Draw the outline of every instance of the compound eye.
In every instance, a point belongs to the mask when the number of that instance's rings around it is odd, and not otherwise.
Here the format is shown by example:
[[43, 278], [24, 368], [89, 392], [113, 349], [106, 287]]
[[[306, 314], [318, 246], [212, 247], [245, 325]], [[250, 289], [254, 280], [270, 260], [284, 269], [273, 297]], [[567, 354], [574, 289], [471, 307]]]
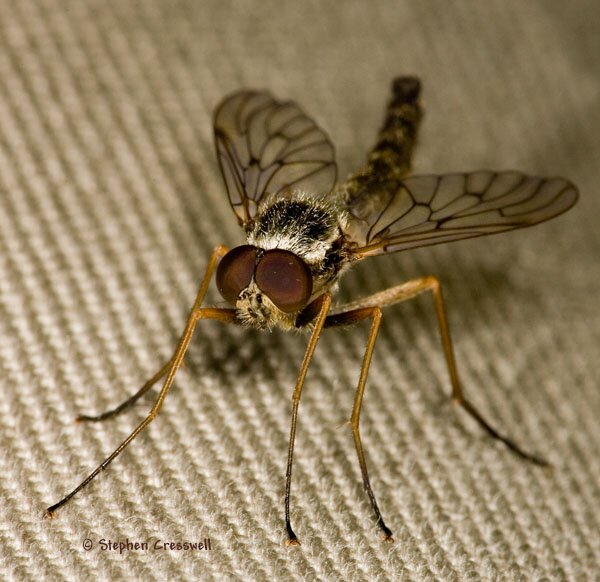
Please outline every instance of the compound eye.
[[223, 257], [218, 266], [216, 276], [216, 283], [220, 293], [229, 303], [235, 305], [239, 295], [251, 282], [255, 267], [256, 255], [256, 248], [249, 245], [242, 245], [231, 250]]
[[266, 252], [256, 267], [255, 280], [258, 286], [280, 310], [286, 313], [290, 313], [300, 310], [307, 304], [312, 292], [312, 278], [311, 273], [306, 263], [293, 253], [288, 251], [276, 249]]

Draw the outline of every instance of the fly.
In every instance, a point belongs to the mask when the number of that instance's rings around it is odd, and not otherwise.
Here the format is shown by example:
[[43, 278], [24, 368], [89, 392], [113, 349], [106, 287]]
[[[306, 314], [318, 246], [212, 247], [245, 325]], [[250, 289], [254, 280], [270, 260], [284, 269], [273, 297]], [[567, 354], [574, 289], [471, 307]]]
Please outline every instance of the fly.
[[[578, 189], [567, 179], [534, 177], [515, 171], [481, 171], [440, 175], [407, 175], [422, 113], [419, 101], [421, 85], [416, 77], [396, 78], [384, 122], [365, 168], [338, 185], [333, 145], [324, 131], [293, 101], [276, 101], [269, 92], [243, 90], [227, 97], [217, 108], [214, 118], [216, 153], [232, 208], [248, 242], [230, 250], [224, 246], [214, 248], [177, 349], [169, 361], [132, 396], [114, 409], [97, 416], [79, 415], [79, 421], [103, 421], [129, 408], [159, 380], [165, 380], [150, 413], [102, 464], [62, 500], [45, 510], [48, 518], [105, 469], [159, 413], [199, 321], [209, 319], [263, 329], [306, 330], [309, 340], [292, 397], [292, 412], [285, 487], [285, 520], [288, 545], [299, 544], [290, 522], [291, 479], [298, 410], [306, 373], [323, 328], [352, 325], [364, 319], [371, 322], [350, 421], [364, 486], [384, 539], [392, 541], [392, 532], [385, 524], [370, 483], [366, 460], [361, 440], [359, 420], [367, 376], [382, 317], [382, 308], [431, 291], [452, 389], [451, 397], [492, 436], [520, 457], [539, 465], [548, 465], [545, 460], [526, 451], [492, 427], [462, 393], [440, 283], [434, 276], [420, 277], [344, 305], [332, 306], [332, 298], [342, 274], [354, 263], [373, 256], [521, 228], [543, 222], [568, 210], [577, 201]], [[203, 307], [203, 302], [212, 277], [229, 308]]]

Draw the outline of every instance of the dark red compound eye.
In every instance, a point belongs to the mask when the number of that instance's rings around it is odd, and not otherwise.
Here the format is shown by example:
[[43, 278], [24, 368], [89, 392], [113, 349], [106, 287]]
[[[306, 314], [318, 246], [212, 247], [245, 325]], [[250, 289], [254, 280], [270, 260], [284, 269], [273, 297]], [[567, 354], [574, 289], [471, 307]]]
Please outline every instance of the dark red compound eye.
[[291, 313], [300, 310], [307, 304], [312, 292], [312, 276], [310, 270], [304, 261], [292, 252], [278, 249], [274, 249], [266, 252], [257, 265], [255, 275], [255, 280], [258, 286], [282, 312]]
[[241, 291], [247, 287], [251, 282], [255, 267], [256, 255], [256, 248], [249, 245], [242, 245], [231, 250], [223, 257], [218, 266], [216, 276], [216, 284], [222, 296], [231, 304], [235, 305]]

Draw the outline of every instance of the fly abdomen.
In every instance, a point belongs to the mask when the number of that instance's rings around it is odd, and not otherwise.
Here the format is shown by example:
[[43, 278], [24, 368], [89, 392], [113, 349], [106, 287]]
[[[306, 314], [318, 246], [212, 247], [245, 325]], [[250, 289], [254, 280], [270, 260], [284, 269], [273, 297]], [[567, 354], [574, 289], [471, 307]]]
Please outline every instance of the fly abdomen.
[[419, 103], [421, 84], [418, 78], [409, 76], [395, 78], [392, 85], [393, 95], [388, 107], [383, 125], [378, 135], [377, 142], [368, 156], [368, 166], [364, 173], [365, 177], [371, 176], [383, 179], [404, 177], [410, 169], [412, 152], [416, 141], [417, 132], [422, 116], [422, 109]]

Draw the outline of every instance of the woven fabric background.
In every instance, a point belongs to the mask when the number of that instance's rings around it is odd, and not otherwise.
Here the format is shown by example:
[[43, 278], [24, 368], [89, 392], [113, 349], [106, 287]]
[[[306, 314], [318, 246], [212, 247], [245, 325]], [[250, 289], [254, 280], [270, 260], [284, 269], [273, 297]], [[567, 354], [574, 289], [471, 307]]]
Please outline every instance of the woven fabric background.
[[[236, 580], [600, 580], [600, 313], [599, 309], [600, 7], [594, 0], [367, 2], [0, 0], [0, 578], [7, 580]], [[362, 487], [348, 420], [368, 326], [324, 333], [309, 373], [300, 413], [294, 473], [292, 517], [301, 547], [284, 547], [283, 492], [292, 390], [307, 338], [202, 324], [160, 416], [112, 466], [50, 521], [41, 513], [87, 475], [145, 415], [152, 398], [113, 421], [93, 425], [75, 424], [77, 413], [103, 411], [125, 399], [172, 354], [213, 246], [242, 242], [213, 154], [211, 113], [225, 94], [242, 87], [267, 88], [280, 97], [294, 98], [324, 126], [336, 144], [342, 177], [360, 165], [381, 121], [393, 76], [416, 73], [423, 79], [426, 114], [415, 164], [415, 172], [508, 168], [568, 177], [580, 186], [581, 202], [565, 216], [533, 229], [365, 261], [342, 280], [340, 299], [352, 299], [419, 275], [436, 274], [443, 282], [464, 390], [495, 426], [554, 464], [549, 472], [516, 458], [450, 405], [448, 379], [430, 297], [386, 310], [367, 388], [361, 425], [373, 486], [396, 543], [381, 542]], [[153, 541], [181, 542], [211, 538], [211, 551], [156, 550]], [[150, 542], [149, 550], [104, 551], [100, 540]], [[220, 299], [212, 288], [209, 303]]]

